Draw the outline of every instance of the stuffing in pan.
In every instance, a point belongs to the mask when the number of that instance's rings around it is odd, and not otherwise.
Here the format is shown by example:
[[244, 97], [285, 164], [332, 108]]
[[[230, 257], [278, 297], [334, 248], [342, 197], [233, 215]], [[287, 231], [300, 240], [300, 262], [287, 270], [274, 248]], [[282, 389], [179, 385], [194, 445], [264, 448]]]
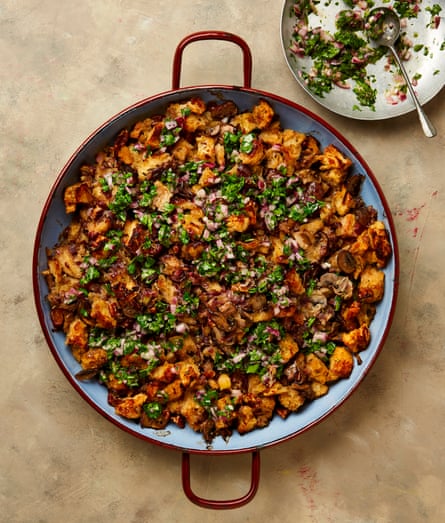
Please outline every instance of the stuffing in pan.
[[78, 379], [98, 380], [108, 389], [108, 399], [117, 414], [154, 429], [164, 429], [169, 423], [199, 431], [209, 444], [217, 435], [227, 439], [235, 430], [242, 434], [267, 426], [273, 416], [288, 417], [318, 397], [327, 394], [331, 384], [350, 375], [370, 341], [370, 325], [385, 288], [383, 269], [392, 253], [388, 235], [374, 208], [366, 205], [359, 195], [363, 176], [350, 173], [351, 160], [330, 144], [322, 150], [314, 137], [282, 127], [271, 106], [264, 99], [249, 111], [242, 112], [230, 101], [212, 104], [197, 98], [169, 105], [164, 114], [151, 117], [120, 133], [113, 144], [98, 154], [94, 164], [82, 166], [78, 183], [65, 188], [64, 205], [73, 218], [55, 247], [48, 251], [48, 295], [54, 327], [66, 333], [66, 343], [81, 366]]

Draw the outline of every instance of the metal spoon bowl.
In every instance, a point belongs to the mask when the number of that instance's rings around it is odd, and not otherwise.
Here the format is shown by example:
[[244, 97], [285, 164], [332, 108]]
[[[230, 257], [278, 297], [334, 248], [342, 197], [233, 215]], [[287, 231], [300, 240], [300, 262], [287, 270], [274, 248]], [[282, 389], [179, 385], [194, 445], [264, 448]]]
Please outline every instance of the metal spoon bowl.
[[379, 7], [372, 10], [369, 14], [367, 19], [369, 26], [368, 35], [377, 45], [389, 48], [405, 80], [406, 84], [414, 102], [424, 134], [428, 137], [434, 137], [437, 133], [435, 128], [423, 110], [417, 97], [406, 70], [396, 50], [394, 45], [400, 34], [400, 21], [398, 16], [393, 10], [383, 7]]

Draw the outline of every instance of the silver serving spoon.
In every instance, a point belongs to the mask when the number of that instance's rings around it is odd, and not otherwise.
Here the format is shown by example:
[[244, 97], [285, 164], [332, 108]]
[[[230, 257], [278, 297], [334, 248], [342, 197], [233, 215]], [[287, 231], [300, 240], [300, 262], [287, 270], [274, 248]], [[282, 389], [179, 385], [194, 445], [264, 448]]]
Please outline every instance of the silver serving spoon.
[[369, 37], [378, 45], [388, 47], [392, 53], [397, 64], [404, 77], [410, 93], [413, 99], [424, 134], [428, 137], [434, 137], [437, 133], [435, 128], [423, 110], [413, 88], [409, 77], [399, 57], [394, 45], [400, 34], [400, 21], [398, 16], [393, 10], [382, 7], [372, 9], [367, 18], [370, 28], [368, 32]]

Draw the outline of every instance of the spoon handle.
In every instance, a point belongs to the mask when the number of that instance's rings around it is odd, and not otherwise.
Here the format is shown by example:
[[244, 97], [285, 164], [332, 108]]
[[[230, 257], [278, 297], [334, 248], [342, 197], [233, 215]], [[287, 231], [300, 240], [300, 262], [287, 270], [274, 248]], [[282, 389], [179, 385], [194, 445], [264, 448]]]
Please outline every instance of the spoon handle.
[[395, 48], [391, 45], [390, 49], [396, 61], [398, 66], [404, 77], [409, 91], [411, 95], [417, 110], [418, 115], [424, 134], [428, 137], [432, 137], [436, 136], [437, 132], [434, 126], [431, 122], [421, 106], [413, 88], [409, 77], [404, 66], [399, 57]]

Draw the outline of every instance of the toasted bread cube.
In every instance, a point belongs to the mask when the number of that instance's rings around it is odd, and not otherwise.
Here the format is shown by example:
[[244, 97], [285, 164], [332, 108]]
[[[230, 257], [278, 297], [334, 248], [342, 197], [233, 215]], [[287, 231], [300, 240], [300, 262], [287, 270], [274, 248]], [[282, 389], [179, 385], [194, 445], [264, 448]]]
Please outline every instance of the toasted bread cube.
[[284, 363], [286, 363], [299, 351], [299, 347], [296, 341], [289, 335], [285, 335], [285, 337], [279, 341], [279, 345], [281, 358]]
[[191, 155], [194, 149], [192, 145], [188, 141], [181, 137], [178, 142], [172, 147], [172, 153], [174, 158], [181, 162], [184, 162], [191, 157]]
[[142, 412], [142, 407], [147, 398], [146, 394], [140, 393], [132, 397], [128, 397], [123, 399], [115, 408], [115, 412], [119, 415], [128, 419], [140, 419]]
[[363, 350], [368, 346], [370, 339], [370, 334], [369, 329], [367, 325], [363, 324], [358, 328], [348, 332], [342, 334], [342, 341], [347, 348], [354, 353], [359, 352]]
[[93, 200], [88, 183], [83, 182], [78, 183], [74, 184], [67, 187], [64, 192], [64, 203], [67, 214], [75, 212], [78, 204], [91, 204]]
[[349, 377], [352, 371], [353, 367], [353, 356], [346, 348], [341, 346], [337, 346], [332, 354], [330, 358], [329, 367], [329, 381], [335, 381], [339, 379]]
[[96, 296], [90, 295], [92, 299], [90, 316], [95, 322], [96, 326], [106, 329], [112, 329], [116, 327], [117, 323], [116, 313], [115, 312], [116, 308], [116, 304], [115, 300], [110, 297], [106, 299]]
[[72, 348], [76, 348], [78, 351], [82, 352], [86, 349], [88, 342], [88, 329], [86, 324], [81, 319], [77, 318], [70, 323], [66, 337], [66, 344]]
[[82, 368], [87, 370], [94, 369], [99, 369], [107, 363], [108, 358], [107, 353], [104, 349], [100, 348], [96, 348], [86, 351], [81, 357], [81, 362]]
[[179, 408], [179, 412], [187, 421], [187, 422], [193, 430], [198, 431], [201, 425], [206, 419], [206, 411], [203, 406], [198, 403], [195, 398], [195, 394], [193, 391], [187, 390], [182, 400], [179, 400], [178, 404]]
[[237, 232], [241, 233], [246, 231], [250, 224], [250, 220], [248, 215], [242, 214], [234, 214], [227, 217], [225, 221], [226, 221], [227, 229], [230, 232]]
[[358, 289], [358, 296], [363, 302], [372, 303], [379, 301], [383, 298], [385, 282], [385, 276], [384, 272], [368, 265], [361, 274]]
[[250, 406], [246, 405], [242, 405], [238, 410], [238, 426], [237, 426], [239, 434], [244, 434], [251, 431], [256, 427], [257, 423], [256, 417], [254, 415], [253, 410]]
[[292, 293], [296, 295], [301, 295], [305, 294], [306, 290], [299, 273], [295, 268], [291, 268], [286, 274], [285, 281], [289, 288]]
[[304, 396], [298, 391], [289, 387], [286, 392], [279, 395], [278, 400], [281, 405], [290, 411], [295, 412], [304, 404], [305, 400]]
[[[80, 268], [80, 264], [75, 258], [68, 245], [62, 245], [57, 248], [56, 257], [56, 263], [58, 267], [56, 271], [57, 273], [59, 267], [62, 272], [74, 278], [79, 279], [82, 277], [82, 269]], [[56, 266], [51, 268], [56, 269]]]
[[217, 381], [219, 390], [227, 390], [231, 389], [231, 380], [229, 375], [224, 373], [219, 375]]
[[251, 112], [246, 112], [237, 115], [231, 120], [231, 124], [239, 127], [243, 134], [248, 134], [257, 129], [257, 125], [258, 125], [253, 116]]
[[318, 382], [322, 384], [326, 383], [329, 374], [329, 370], [320, 358], [311, 352], [310, 354], [306, 355], [306, 371], [312, 380]]
[[259, 129], [264, 129], [268, 127], [271, 123], [274, 116], [274, 112], [273, 108], [269, 105], [270, 104], [263, 99], [253, 108], [252, 113], [253, 117]]
[[311, 389], [314, 396], [315, 399], [324, 395], [328, 392], [329, 388], [326, 384], [323, 384], [316, 381], [315, 381], [311, 383]]
[[196, 141], [197, 149], [195, 155], [196, 160], [200, 160], [206, 162], [214, 162], [215, 158], [215, 145], [216, 141], [212, 136], [203, 135], [196, 137]]

